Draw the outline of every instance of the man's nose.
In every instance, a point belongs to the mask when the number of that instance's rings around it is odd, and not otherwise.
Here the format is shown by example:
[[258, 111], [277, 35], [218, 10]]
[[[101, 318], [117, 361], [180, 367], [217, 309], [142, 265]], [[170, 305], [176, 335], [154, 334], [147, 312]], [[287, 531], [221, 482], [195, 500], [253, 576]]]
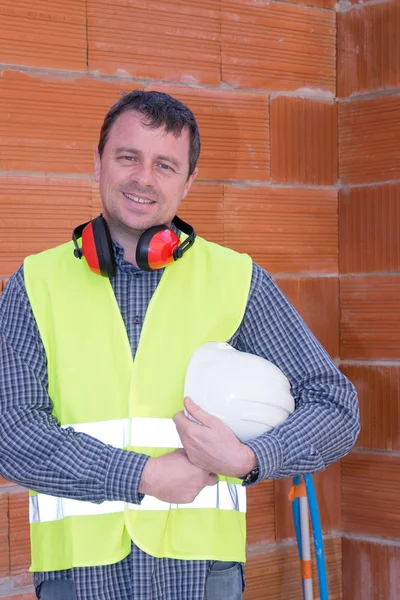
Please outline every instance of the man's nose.
[[142, 163], [133, 171], [132, 178], [141, 188], [152, 187], [155, 185], [155, 177], [153, 165], [149, 163]]

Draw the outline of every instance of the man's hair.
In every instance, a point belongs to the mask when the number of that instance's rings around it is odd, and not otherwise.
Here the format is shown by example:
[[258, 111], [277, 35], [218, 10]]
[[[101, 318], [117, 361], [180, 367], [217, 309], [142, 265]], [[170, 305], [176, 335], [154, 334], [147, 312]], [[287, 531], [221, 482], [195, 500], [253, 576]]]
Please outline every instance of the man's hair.
[[192, 111], [182, 103], [169, 95], [165, 93], [154, 91], [145, 91], [135, 90], [122, 96], [110, 109], [106, 115], [101, 129], [98, 150], [101, 158], [112, 126], [120, 115], [129, 111], [136, 111], [145, 117], [145, 123], [150, 127], [156, 129], [164, 127], [167, 132], [172, 132], [177, 138], [185, 127], [188, 128], [190, 136], [189, 169], [188, 177], [194, 172], [200, 153], [200, 137], [197, 122]]

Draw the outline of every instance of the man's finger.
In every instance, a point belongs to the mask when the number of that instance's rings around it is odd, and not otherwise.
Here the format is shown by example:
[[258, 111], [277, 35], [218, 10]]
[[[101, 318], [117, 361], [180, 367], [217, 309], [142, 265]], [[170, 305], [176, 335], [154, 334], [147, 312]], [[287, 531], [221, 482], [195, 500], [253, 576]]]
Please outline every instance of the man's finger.
[[186, 410], [191, 416], [202, 424], [207, 426], [211, 426], [215, 418], [211, 415], [202, 409], [189, 397], [184, 397], [184, 405]]
[[178, 411], [180, 412], [175, 413], [173, 417], [173, 421], [177, 427], [183, 427], [186, 423], [187, 419], [183, 411]]
[[217, 475], [213, 474], [210, 473], [206, 484], [208, 486], [213, 486], [217, 484], [218, 480], [218, 479]]

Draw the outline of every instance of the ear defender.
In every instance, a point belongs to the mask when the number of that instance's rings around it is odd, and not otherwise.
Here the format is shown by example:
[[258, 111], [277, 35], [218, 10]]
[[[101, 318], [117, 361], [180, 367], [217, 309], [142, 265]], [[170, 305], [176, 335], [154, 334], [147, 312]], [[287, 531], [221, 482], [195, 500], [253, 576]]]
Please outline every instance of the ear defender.
[[175, 216], [172, 222], [175, 226], [188, 236], [185, 240], [181, 243], [177, 234], [171, 229], [166, 226], [155, 226], [150, 228], [144, 232], [139, 239], [136, 250], [136, 262], [139, 268], [143, 270], [149, 271], [161, 269], [182, 257], [184, 253], [194, 242], [196, 234], [193, 228], [178, 217]]
[[[151, 227], [143, 233], [139, 239], [136, 250], [136, 263], [141, 270], [151, 271], [161, 269], [182, 257], [185, 252], [193, 245], [196, 235], [193, 228], [175, 215], [173, 221], [174, 225], [188, 236], [181, 244], [179, 236], [171, 229], [163, 225]], [[72, 235], [72, 239], [75, 245], [74, 256], [80, 258], [84, 257], [90, 269], [95, 273], [108, 278], [115, 276], [116, 268], [113, 251], [111, 236], [105, 219], [100, 215], [93, 220], [85, 223], [75, 228]], [[82, 238], [82, 248], [78, 244], [78, 238]]]
[[[116, 269], [110, 233], [105, 219], [100, 215], [93, 220], [78, 226], [74, 231], [72, 237], [75, 246], [74, 255], [78, 258], [84, 257], [90, 269], [95, 273], [102, 276], [110, 278], [115, 275]], [[80, 248], [77, 241], [81, 236], [82, 240], [82, 247]]]

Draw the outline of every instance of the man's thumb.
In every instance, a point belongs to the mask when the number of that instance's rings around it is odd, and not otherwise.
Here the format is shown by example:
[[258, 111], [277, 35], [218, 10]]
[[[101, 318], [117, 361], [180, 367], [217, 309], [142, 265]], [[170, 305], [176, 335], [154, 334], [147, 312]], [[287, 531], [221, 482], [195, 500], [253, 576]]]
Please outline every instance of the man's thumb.
[[184, 405], [187, 413], [196, 421], [204, 425], [210, 425], [212, 421], [213, 417], [202, 409], [189, 397], [184, 397]]

